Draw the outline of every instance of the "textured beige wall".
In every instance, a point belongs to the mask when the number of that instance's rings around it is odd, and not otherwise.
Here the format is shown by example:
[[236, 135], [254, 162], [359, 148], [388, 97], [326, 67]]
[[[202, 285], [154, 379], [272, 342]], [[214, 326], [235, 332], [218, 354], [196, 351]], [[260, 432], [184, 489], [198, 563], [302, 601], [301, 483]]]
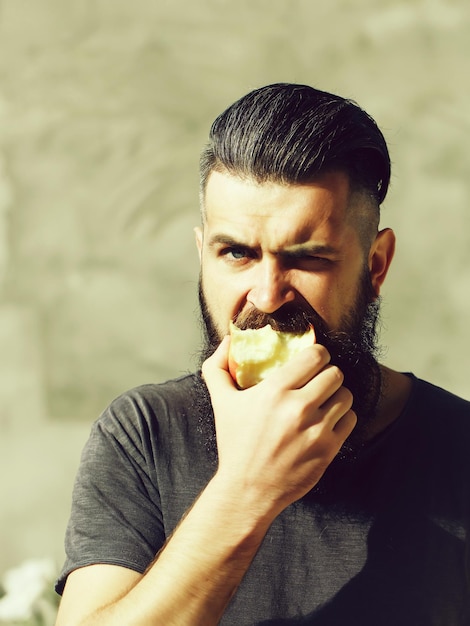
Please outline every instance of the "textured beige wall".
[[470, 398], [468, 313], [470, 306], [470, 214], [469, 13], [467, 0], [332, 0], [323, 3], [310, 0], [204, 0], [191, 2], [156, 0], [0, 0], [0, 457], [1, 467], [0, 498], [0, 571], [30, 556], [49, 556], [62, 561], [62, 539], [69, 506], [72, 479], [90, 423], [115, 395], [134, 384], [167, 378], [192, 367], [198, 342], [195, 289], [198, 271], [191, 227], [197, 223], [197, 161], [210, 122], [225, 106], [250, 89], [274, 81], [305, 82], [355, 99], [377, 119], [389, 142], [394, 164], [393, 184], [383, 212], [383, 224], [395, 228], [399, 239], [397, 257], [385, 290], [383, 336], [389, 365], [415, 373]]

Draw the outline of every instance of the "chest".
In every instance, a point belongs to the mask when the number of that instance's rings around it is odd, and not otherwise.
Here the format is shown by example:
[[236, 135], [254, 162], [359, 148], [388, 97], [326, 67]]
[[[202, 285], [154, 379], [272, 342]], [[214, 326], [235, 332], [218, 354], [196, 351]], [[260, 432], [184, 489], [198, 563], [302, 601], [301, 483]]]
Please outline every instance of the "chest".
[[[467, 543], [456, 530], [409, 507], [407, 516], [384, 515], [370, 516], [296, 504], [275, 521], [221, 624], [302, 624], [363, 626], [414, 625], [450, 626], [467, 624], [470, 617], [470, 593], [466, 586], [468, 578]], [[267, 617], [298, 621], [265, 621]]]

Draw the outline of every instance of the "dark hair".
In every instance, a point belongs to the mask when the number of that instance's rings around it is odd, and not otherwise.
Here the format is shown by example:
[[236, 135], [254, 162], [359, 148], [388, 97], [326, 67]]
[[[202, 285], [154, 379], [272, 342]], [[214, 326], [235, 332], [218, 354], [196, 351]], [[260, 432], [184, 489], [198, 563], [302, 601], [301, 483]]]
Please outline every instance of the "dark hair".
[[353, 101], [305, 85], [278, 83], [254, 90], [237, 101], [216, 118], [211, 128], [208, 144], [201, 154], [200, 167], [201, 194], [204, 194], [208, 177], [212, 170], [227, 171], [237, 175], [251, 177], [259, 182], [270, 181], [292, 184], [313, 182], [320, 174], [334, 170], [342, 170], [348, 174], [352, 188], [364, 190], [374, 198], [378, 205], [382, 204], [387, 192], [390, 178], [390, 158], [385, 140], [375, 121]]

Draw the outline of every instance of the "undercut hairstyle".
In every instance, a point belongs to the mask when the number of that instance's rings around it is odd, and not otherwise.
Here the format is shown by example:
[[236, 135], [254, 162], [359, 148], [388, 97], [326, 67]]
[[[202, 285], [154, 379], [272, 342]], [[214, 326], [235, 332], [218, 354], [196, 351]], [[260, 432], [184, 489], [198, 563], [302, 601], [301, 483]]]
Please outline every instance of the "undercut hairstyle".
[[390, 179], [390, 157], [384, 137], [374, 120], [353, 101], [306, 85], [278, 83], [254, 90], [237, 101], [216, 118], [211, 128], [208, 142], [200, 157], [200, 191], [202, 208], [208, 177], [212, 171], [224, 172], [244, 178], [250, 178], [259, 183], [270, 182], [285, 184], [307, 184], [313, 182], [329, 171], [343, 171], [348, 175], [352, 192], [365, 193], [376, 208], [377, 224], [380, 205], [386, 197]]

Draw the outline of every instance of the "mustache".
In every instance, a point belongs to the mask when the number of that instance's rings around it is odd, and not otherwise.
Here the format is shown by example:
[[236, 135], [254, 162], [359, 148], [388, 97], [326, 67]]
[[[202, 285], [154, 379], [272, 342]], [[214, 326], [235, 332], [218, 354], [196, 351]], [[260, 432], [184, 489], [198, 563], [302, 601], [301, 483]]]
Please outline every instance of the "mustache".
[[274, 331], [286, 332], [296, 334], [302, 334], [308, 331], [312, 325], [318, 337], [326, 337], [329, 333], [327, 326], [325, 322], [315, 309], [306, 303], [287, 303], [276, 311], [270, 314], [261, 311], [253, 306], [249, 309], [245, 311], [240, 311], [232, 320], [235, 325], [242, 330], [251, 329], [258, 329], [270, 324]]

